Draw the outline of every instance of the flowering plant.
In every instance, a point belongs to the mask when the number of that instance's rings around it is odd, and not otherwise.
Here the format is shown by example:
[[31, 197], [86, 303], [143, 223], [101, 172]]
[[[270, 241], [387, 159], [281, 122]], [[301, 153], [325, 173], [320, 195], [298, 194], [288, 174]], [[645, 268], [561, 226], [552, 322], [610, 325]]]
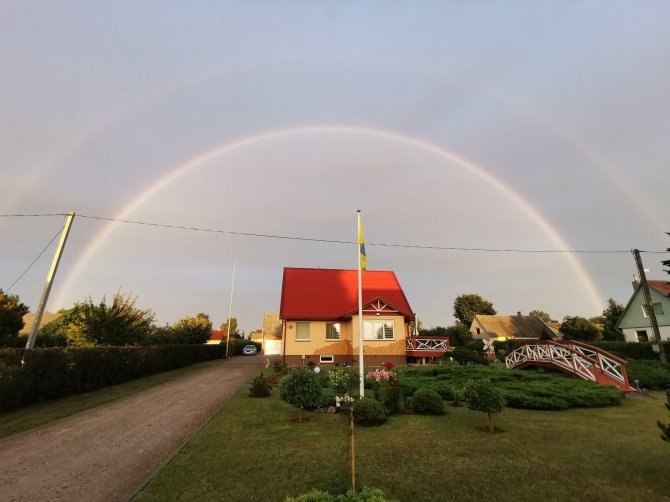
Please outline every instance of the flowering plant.
[[366, 378], [372, 379], [379, 383], [383, 381], [395, 384], [396, 380], [396, 373], [388, 369], [377, 369], [369, 371], [366, 375]]
[[346, 393], [343, 397], [337, 396], [335, 397], [336, 407], [339, 408], [343, 405], [342, 404], [346, 405], [353, 402], [354, 400], [352, 397], [347, 394]]

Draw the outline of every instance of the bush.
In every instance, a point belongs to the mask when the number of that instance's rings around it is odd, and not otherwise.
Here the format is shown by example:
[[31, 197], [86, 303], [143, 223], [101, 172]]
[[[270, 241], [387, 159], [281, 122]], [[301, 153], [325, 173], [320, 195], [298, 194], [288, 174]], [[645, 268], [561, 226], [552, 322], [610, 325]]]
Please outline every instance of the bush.
[[0, 349], [0, 410], [7, 410], [46, 400], [98, 389], [148, 375], [222, 357], [224, 347], [216, 345], [167, 345], [163, 346], [129, 347], [99, 347], [62, 349], [56, 348], [27, 350], [23, 349]]
[[386, 411], [384, 405], [376, 400], [371, 398], [363, 398], [353, 402], [353, 415], [355, 422], [364, 425], [378, 425], [384, 423], [386, 420]]
[[412, 399], [412, 407], [414, 412], [417, 413], [433, 414], [440, 415], [445, 413], [444, 408], [444, 402], [441, 396], [434, 390], [425, 388], [421, 388], [414, 392]]
[[[606, 341], [592, 342], [591, 344], [609, 352], [615, 352], [624, 355], [625, 358], [649, 360], [659, 361], [659, 354], [653, 351], [652, 347], [652, 343], [646, 342], [627, 342]], [[666, 354], [670, 355], [670, 342], [665, 342], [663, 343]]]
[[500, 412], [505, 408], [506, 404], [503, 394], [490, 380], [486, 379], [469, 380], [464, 387], [462, 395], [466, 406], [471, 410], [487, 413], [488, 417], [488, 428], [489, 432], [493, 432], [492, 415]]
[[489, 361], [483, 356], [472, 350], [467, 348], [457, 347], [452, 351], [451, 355], [455, 361], [462, 365], [470, 363], [473, 364], [477, 364], [488, 365]]
[[311, 368], [302, 367], [292, 369], [281, 380], [279, 384], [280, 398], [288, 403], [308, 409], [316, 409], [320, 404], [322, 388], [320, 378]]
[[268, 397], [271, 393], [271, 386], [268, 381], [264, 377], [262, 372], [254, 378], [249, 386], [249, 393], [250, 397], [255, 397], [259, 398], [264, 397]]
[[359, 385], [359, 372], [354, 368], [344, 367], [342, 368], [333, 368], [328, 373], [329, 382], [332, 387], [339, 392], [351, 394], [355, 388]]
[[326, 408], [330, 406], [336, 406], [336, 398], [338, 394], [336, 390], [331, 388], [323, 388], [321, 394], [319, 407]]
[[287, 497], [284, 502], [388, 502], [384, 494], [381, 490], [365, 486], [358, 492], [351, 490], [347, 491], [347, 493], [343, 495], [334, 496], [319, 490], [313, 490], [297, 497]]
[[280, 360], [276, 359], [271, 362], [271, 368], [277, 373], [283, 373], [287, 370], [287, 366]]
[[664, 389], [670, 386], [670, 366], [664, 365], [657, 361], [629, 361], [626, 367], [630, 385], [635, 386], [634, 381], [638, 379], [640, 388], [657, 389]]

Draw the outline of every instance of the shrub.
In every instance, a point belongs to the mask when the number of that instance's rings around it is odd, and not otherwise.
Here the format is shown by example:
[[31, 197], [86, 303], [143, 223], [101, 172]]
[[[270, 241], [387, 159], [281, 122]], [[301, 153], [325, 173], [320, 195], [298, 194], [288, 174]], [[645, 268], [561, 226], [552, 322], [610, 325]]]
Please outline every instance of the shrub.
[[281, 380], [279, 384], [280, 398], [289, 403], [308, 409], [314, 409], [318, 407], [320, 402], [322, 389], [319, 376], [311, 369], [303, 367], [291, 369]]
[[262, 372], [254, 378], [249, 386], [249, 393], [250, 397], [255, 397], [259, 398], [264, 397], [268, 397], [271, 393], [271, 386], [268, 381], [264, 377]]
[[271, 366], [273, 370], [277, 373], [283, 373], [287, 370], [287, 366], [280, 360], [276, 359], [271, 362]]
[[[609, 352], [615, 352], [624, 355], [624, 358], [651, 360], [659, 361], [659, 354], [653, 351], [652, 343], [646, 342], [628, 342], [606, 341], [600, 341], [598, 342], [592, 342], [592, 344]], [[663, 343], [666, 354], [670, 354], [670, 342], [667, 341]]]
[[477, 364], [488, 365], [489, 361], [485, 357], [470, 349], [461, 347], [456, 347], [452, 352], [452, 357], [461, 365], [470, 363]]
[[489, 432], [493, 433], [492, 415], [500, 412], [505, 408], [506, 404], [503, 394], [490, 380], [486, 379], [469, 380], [464, 387], [462, 395], [466, 406], [471, 410], [487, 413], [488, 417], [488, 428]]
[[167, 345], [163, 346], [131, 347], [96, 347], [63, 349], [57, 348], [27, 350], [23, 349], [8, 349], [0, 350], [0, 410], [7, 410], [42, 401], [97, 389], [163, 371], [222, 357], [224, 347], [216, 345]]
[[435, 414], [437, 415], [444, 414], [444, 402], [442, 398], [434, 389], [422, 388], [414, 392], [412, 399], [412, 407], [414, 412], [418, 413]]
[[386, 411], [384, 405], [376, 400], [371, 398], [363, 398], [354, 402], [353, 407], [353, 415], [355, 422], [364, 425], [378, 425], [384, 423], [386, 419]]
[[634, 386], [634, 381], [638, 379], [640, 388], [657, 389], [664, 389], [670, 385], [670, 366], [664, 365], [657, 361], [639, 361], [629, 361], [626, 368], [630, 384]]
[[326, 408], [330, 406], [336, 406], [336, 398], [338, 394], [336, 390], [331, 388], [323, 388], [321, 392], [320, 402], [319, 407]]
[[342, 368], [334, 368], [329, 371], [328, 376], [330, 384], [333, 388], [339, 392], [347, 393], [351, 394], [354, 389], [359, 385], [359, 372], [354, 368], [344, 367]]

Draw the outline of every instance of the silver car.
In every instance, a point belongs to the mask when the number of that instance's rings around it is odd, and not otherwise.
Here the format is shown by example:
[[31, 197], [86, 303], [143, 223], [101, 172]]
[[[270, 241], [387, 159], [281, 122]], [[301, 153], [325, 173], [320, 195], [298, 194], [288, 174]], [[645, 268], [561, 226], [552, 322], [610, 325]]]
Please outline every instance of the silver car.
[[245, 345], [242, 350], [242, 354], [245, 355], [256, 355], [257, 353], [257, 347], [254, 345]]

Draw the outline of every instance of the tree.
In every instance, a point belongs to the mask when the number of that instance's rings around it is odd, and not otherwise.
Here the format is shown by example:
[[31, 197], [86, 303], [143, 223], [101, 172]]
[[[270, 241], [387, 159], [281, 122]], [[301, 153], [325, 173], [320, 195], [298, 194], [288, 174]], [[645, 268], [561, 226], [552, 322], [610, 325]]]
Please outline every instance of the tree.
[[[657, 420], [657, 425], [662, 432], [661, 437], [664, 441], [670, 442], [670, 423], [663, 423]], [[670, 412], [670, 390], [667, 390], [666, 393], [667, 401], [665, 406]]]
[[603, 310], [602, 315], [603, 320], [602, 323], [604, 328], [603, 335], [603, 340], [618, 341], [624, 341], [625, 339], [624, 335], [616, 328], [616, 324], [623, 314], [624, 306], [616, 302], [613, 298], [608, 298], [608, 306]]
[[575, 317], [565, 316], [560, 327], [560, 331], [566, 340], [576, 340], [584, 342], [589, 342], [596, 341], [602, 338], [602, 333], [594, 323], [580, 316], [573, 316]]
[[543, 321], [548, 324], [549, 323], [556, 323], [557, 321], [551, 318], [551, 316], [547, 313], [541, 310], [533, 310], [529, 312], [529, 316], [534, 316], [538, 317]]
[[0, 338], [7, 337], [17, 337], [19, 333], [24, 326], [23, 316], [27, 314], [29, 310], [27, 306], [20, 302], [18, 295], [8, 295], [0, 288]]
[[[237, 335], [239, 335], [237, 318], [233, 317], [230, 317], [230, 335], [231, 337]], [[221, 330], [227, 330], [228, 328], [228, 319], [227, 319], [223, 322], [222, 322], [219, 328]]]
[[279, 381], [280, 398], [290, 404], [298, 405], [300, 408], [299, 422], [302, 422], [302, 408], [313, 409], [319, 406], [322, 390], [320, 377], [311, 369], [306, 367], [302, 367], [293, 369]]
[[199, 313], [194, 317], [186, 317], [176, 322], [172, 326], [172, 331], [173, 343], [192, 344], [202, 344], [207, 342], [211, 335], [212, 327], [212, 323], [208, 315], [203, 313]]
[[454, 302], [453, 316], [463, 324], [468, 327], [470, 326], [475, 315], [479, 314], [490, 315], [494, 315], [498, 312], [494, 308], [492, 303], [485, 300], [478, 294], [464, 294], [458, 296]]
[[116, 293], [113, 298], [112, 303], [108, 304], [105, 296], [98, 305], [90, 298], [84, 302], [76, 303], [72, 308], [67, 310], [56, 320], [43, 327], [42, 333], [52, 335], [65, 335], [70, 346], [119, 345], [138, 345], [143, 343], [155, 329], [154, 322], [154, 314], [149, 310], [141, 310], [136, 307], [136, 297]]
[[488, 419], [488, 432], [493, 433], [492, 415], [500, 412], [504, 410], [506, 403], [503, 395], [499, 388], [494, 385], [489, 379], [476, 379], [467, 381], [463, 389], [462, 396], [464, 402], [470, 410], [487, 413]]

